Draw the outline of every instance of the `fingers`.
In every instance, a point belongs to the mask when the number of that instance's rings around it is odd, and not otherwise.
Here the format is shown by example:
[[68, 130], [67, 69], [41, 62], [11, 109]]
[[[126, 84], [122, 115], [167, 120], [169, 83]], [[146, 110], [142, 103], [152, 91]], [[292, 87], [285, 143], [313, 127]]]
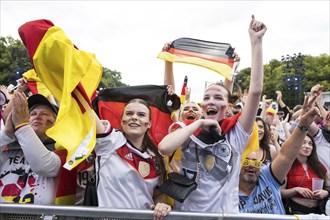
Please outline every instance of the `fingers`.
[[154, 213], [153, 214], [154, 220], [160, 220], [164, 217], [171, 211], [171, 207], [168, 205], [164, 203], [157, 203], [157, 204], [155, 207], [153, 204], [152, 208], [154, 209]]
[[255, 20], [255, 18], [253, 14], [251, 17], [250, 27], [251, 29]]
[[163, 47], [162, 49], [168, 51], [170, 48], [170, 46], [172, 42], [166, 42]]

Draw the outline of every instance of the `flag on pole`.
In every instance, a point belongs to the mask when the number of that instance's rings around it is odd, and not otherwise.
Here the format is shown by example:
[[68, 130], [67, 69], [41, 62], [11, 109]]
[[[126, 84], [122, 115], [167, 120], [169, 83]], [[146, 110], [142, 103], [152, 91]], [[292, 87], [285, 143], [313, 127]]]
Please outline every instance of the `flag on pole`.
[[187, 86], [188, 78], [189, 77], [185, 76], [184, 81], [181, 92], [181, 94], [180, 98], [181, 104], [184, 104], [186, 100], [186, 90]]
[[54, 126], [45, 133], [68, 151], [67, 159], [64, 168], [71, 170], [87, 157], [95, 147], [96, 139], [96, 121], [90, 100], [100, 81], [102, 73], [102, 66], [97, 60], [94, 54], [80, 50], [71, 42], [62, 29], [56, 26], [50, 20], [35, 20], [23, 24], [19, 29], [19, 34], [23, 42], [27, 49], [33, 64], [35, 72], [51, 93], [60, 103], [60, 109]]
[[180, 108], [180, 98], [176, 95], [169, 96], [167, 92], [167, 86], [149, 85], [142, 85], [140, 86], [134, 86], [110, 88], [101, 90], [96, 98], [93, 102], [94, 109], [98, 114], [101, 119], [108, 120], [114, 128], [121, 130], [121, 119], [124, 107], [127, 102], [133, 99], [138, 98], [145, 100], [149, 104], [151, 111], [151, 127], [149, 131], [149, 135], [156, 145], [157, 146], [164, 136], [168, 135], [168, 128], [172, 123], [171, 116], [171, 112]]
[[191, 64], [196, 65], [207, 68], [216, 72], [228, 79], [231, 79], [233, 73], [234, 59], [234, 48], [232, 48], [230, 44], [226, 43], [221, 43], [201, 40], [189, 38], [179, 38], [172, 42], [168, 51], [164, 50], [158, 54], [158, 58], [171, 62], [175, 62]]

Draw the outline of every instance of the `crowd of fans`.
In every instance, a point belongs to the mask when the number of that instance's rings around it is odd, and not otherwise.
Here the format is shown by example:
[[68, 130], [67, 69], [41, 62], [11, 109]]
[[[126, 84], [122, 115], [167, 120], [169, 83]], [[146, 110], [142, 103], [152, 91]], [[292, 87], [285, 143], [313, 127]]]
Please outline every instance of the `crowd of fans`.
[[[0, 151], [0, 203], [14, 203], [86, 205], [91, 204], [85, 197], [86, 183], [92, 178], [96, 178], [97, 200], [94, 204], [100, 207], [144, 209], [153, 209], [155, 219], [161, 219], [172, 210], [207, 212], [230, 212], [278, 214], [329, 214], [326, 205], [330, 196], [330, 112], [322, 104], [321, 95], [323, 88], [320, 84], [312, 87], [310, 96], [305, 97], [304, 103], [297, 103], [296, 107], [291, 109], [283, 103], [281, 91], [277, 91], [277, 109], [271, 106], [272, 100], [262, 95], [263, 82], [262, 39], [267, 29], [265, 25], [252, 17], [249, 29], [251, 43], [252, 57], [250, 88], [235, 100], [232, 97], [232, 81], [212, 84], [205, 89], [202, 104], [189, 100], [190, 90], [186, 94], [187, 98], [178, 111], [172, 113], [172, 119], [175, 125], [170, 133], [156, 146], [147, 133], [151, 126], [151, 111], [147, 102], [141, 99], [133, 99], [126, 104], [122, 114], [120, 130], [114, 129], [109, 121], [97, 119], [97, 139], [95, 149], [89, 158], [73, 170], [69, 171], [63, 168], [66, 158], [67, 152], [56, 145], [55, 141], [48, 137], [46, 131], [54, 125], [59, 108], [58, 103], [39, 94], [24, 96], [27, 90], [25, 78], [20, 79], [16, 91], [8, 91], [7, 86], [0, 86], [1, 98]], [[183, 203], [168, 198], [157, 190], [157, 186], [165, 181], [169, 172], [180, 173], [198, 182], [197, 189], [193, 191]], [[166, 60], [164, 84], [168, 85], [168, 94], [173, 94], [175, 87], [172, 64]], [[222, 139], [217, 140], [212, 133], [214, 129]], [[321, 179], [322, 185], [315, 189], [315, 182]], [[257, 139], [253, 141], [253, 132], [257, 132]], [[166, 43], [163, 49], [169, 48]]]

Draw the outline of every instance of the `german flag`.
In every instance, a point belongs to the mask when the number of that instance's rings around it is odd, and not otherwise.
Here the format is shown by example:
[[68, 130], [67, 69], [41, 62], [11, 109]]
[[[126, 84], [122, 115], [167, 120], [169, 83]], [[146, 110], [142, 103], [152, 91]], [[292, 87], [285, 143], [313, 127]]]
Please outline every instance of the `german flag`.
[[170, 115], [172, 111], [180, 108], [180, 98], [176, 95], [169, 96], [167, 92], [167, 85], [158, 86], [160, 85], [142, 85], [140, 86], [134, 86], [110, 88], [101, 90], [96, 98], [93, 102], [93, 107], [101, 119], [108, 120], [114, 128], [121, 130], [121, 121], [122, 113], [126, 103], [131, 100], [137, 98], [143, 99], [149, 104], [151, 111], [151, 128], [149, 131], [149, 135], [157, 146], [164, 136], [168, 135], [168, 129], [172, 122]]
[[100, 81], [102, 74], [102, 66], [97, 60], [94, 54], [79, 50], [77, 48], [66, 35], [62, 29], [56, 26], [50, 20], [36, 20], [25, 23], [18, 30], [21, 38], [27, 49], [37, 75], [51, 93], [60, 103], [60, 109], [55, 123], [53, 127], [47, 130], [46, 134], [51, 138], [55, 140], [57, 144], [68, 150], [67, 161], [64, 165], [66, 169], [71, 170], [87, 157], [95, 147], [96, 139], [96, 121], [90, 100], [96, 89]]
[[181, 92], [180, 98], [181, 104], [184, 104], [186, 100], [186, 90], [188, 81], [188, 77], [186, 76], [185, 75], [184, 81]]
[[196, 65], [207, 68], [216, 72], [228, 79], [230, 79], [233, 71], [234, 61], [234, 48], [232, 48], [230, 44], [226, 43], [221, 43], [201, 40], [189, 38], [180, 38], [171, 42], [170, 49], [167, 51], [164, 50], [158, 54], [158, 58], [171, 62], [175, 62], [191, 64]]

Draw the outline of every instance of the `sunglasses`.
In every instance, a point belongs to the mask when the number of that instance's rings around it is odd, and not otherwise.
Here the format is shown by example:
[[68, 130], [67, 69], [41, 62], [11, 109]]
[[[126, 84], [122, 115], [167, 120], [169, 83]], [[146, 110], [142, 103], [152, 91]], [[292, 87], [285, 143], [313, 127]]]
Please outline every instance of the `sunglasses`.
[[263, 163], [259, 160], [257, 160], [245, 159], [243, 162], [243, 166], [251, 166], [249, 165], [256, 167], [256, 168], [260, 168], [262, 164]]

